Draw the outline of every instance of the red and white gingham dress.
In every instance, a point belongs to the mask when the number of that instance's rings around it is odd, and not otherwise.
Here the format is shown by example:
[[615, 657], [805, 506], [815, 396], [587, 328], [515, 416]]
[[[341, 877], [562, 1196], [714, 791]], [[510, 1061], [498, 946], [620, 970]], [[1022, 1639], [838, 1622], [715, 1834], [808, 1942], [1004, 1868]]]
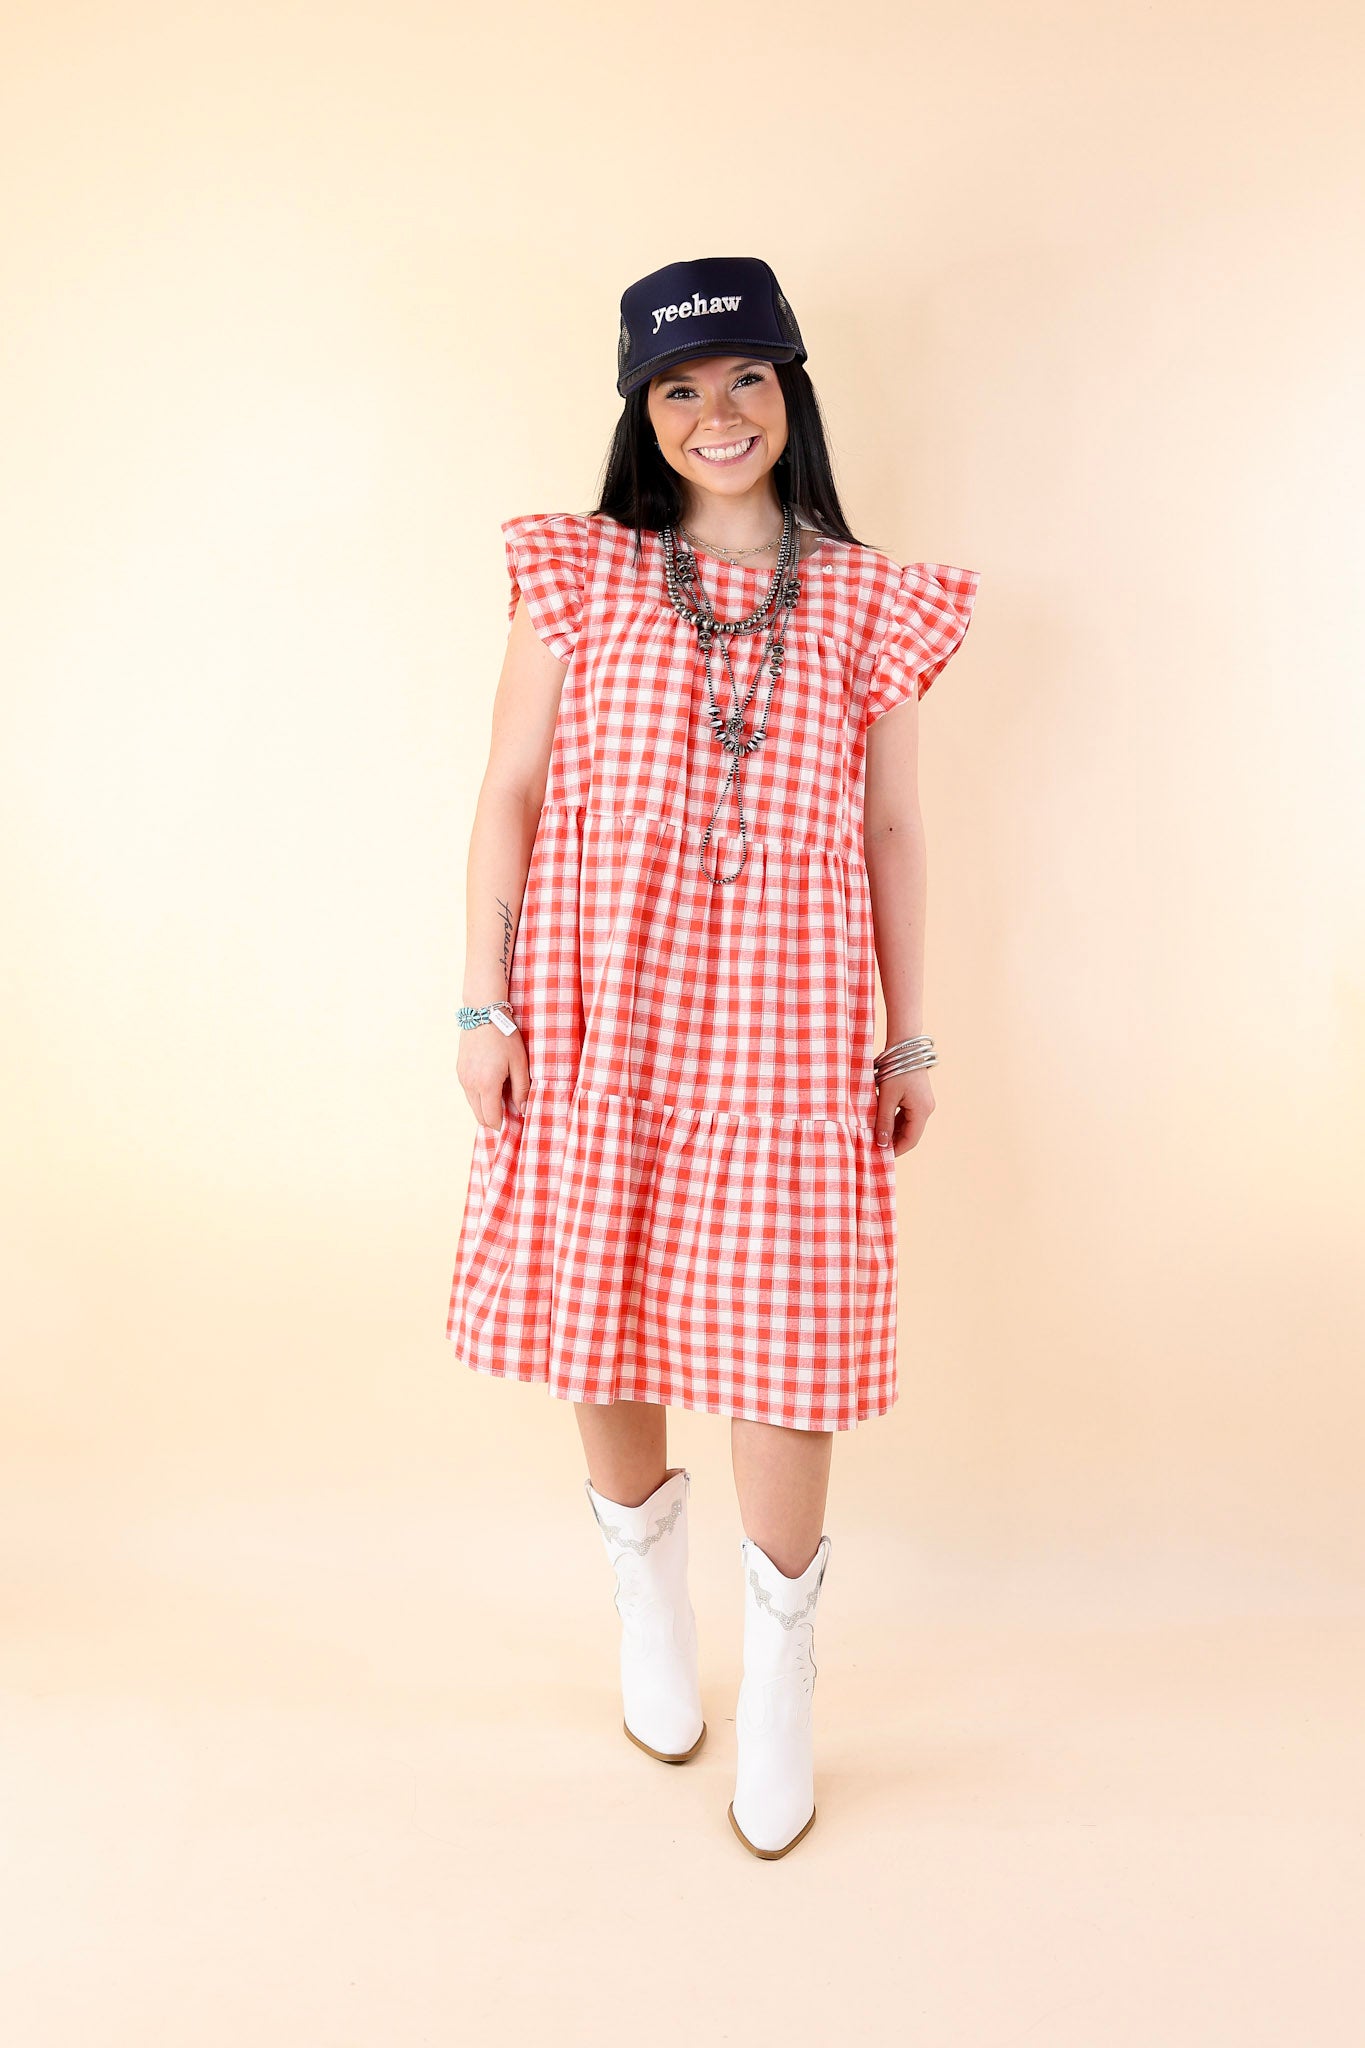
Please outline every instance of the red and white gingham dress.
[[[729, 763], [713, 736], [697, 635], [666, 600], [661, 537], [646, 532], [638, 571], [632, 530], [604, 517], [561, 513], [504, 521], [511, 617], [521, 594], [540, 637], [567, 665], [508, 985], [532, 1072], [524, 1120], [504, 1108], [501, 1128], [477, 1127], [447, 1324], [456, 1353], [476, 1372], [543, 1384], [559, 1399], [605, 1404], [619, 1397], [815, 1430], [852, 1429], [896, 1400], [896, 1155], [875, 1143], [874, 934], [862, 839], [865, 732], [873, 719], [931, 684], [966, 634], [979, 574], [942, 564], [901, 565], [875, 550], [826, 539], [804, 565], [764, 744], [741, 760], [750, 853], [736, 881], [714, 886], [701, 871], [699, 846]], [[702, 557], [700, 572], [718, 617], [742, 617], [764, 594], [772, 569]], [[706, 849], [707, 868], [726, 875], [740, 858], [732, 787]], [[733, 639], [732, 658], [742, 700], [766, 636]], [[751, 731], [768, 692], [766, 672], [745, 720]], [[728, 709], [730, 688], [715, 656], [716, 700]]]

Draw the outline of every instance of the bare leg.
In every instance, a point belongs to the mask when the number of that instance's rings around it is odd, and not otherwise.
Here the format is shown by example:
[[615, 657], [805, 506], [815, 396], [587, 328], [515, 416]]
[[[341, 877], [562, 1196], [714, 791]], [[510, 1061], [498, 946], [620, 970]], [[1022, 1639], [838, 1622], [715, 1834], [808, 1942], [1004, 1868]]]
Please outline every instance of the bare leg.
[[732, 1417], [732, 1464], [744, 1533], [766, 1553], [784, 1577], [800, 1577], [815, 1556], [823, 1530], [834, 1432], [807, 1431]]
[[610, 1404], [574, 1403], [575, 1411], [588, 1465], [588, 1477], [594, 1489], [606, 1499], [624, 1506], [639, 1506], [673, 1473], [666, 1469], [666, 1408], [658, 1404], [618, 1400]]

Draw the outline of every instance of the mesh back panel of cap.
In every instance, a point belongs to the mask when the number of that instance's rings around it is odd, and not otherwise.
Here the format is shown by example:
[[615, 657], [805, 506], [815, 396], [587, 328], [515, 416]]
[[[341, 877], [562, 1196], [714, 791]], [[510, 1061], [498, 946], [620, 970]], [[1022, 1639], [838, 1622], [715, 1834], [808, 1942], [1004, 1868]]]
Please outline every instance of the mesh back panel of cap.
[[804, 354], [804, 345], [799, 327], [794, 314], [785, 296], [779, 288], [774, 285], [774, 298], [779, 324], [786, 339]]

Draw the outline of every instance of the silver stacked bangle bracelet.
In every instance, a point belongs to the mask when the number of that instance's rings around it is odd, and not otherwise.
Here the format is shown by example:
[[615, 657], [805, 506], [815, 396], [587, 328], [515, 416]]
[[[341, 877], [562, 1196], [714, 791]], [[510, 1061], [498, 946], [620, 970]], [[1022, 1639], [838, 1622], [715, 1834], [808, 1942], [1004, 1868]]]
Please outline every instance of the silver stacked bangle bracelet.
[[874, 1079], [878, 1084], [891, 1076], [924, 1069], [937, 1062], [933, 1039], [926, 1035], [919, 1035], [886, 1047], [873, 1060]]
[[490, 1021], [503, 1035], [510, 1036], [518, 1029], [510, 1001], [501, 1000], [489, 1005], [480, 1007], [461, 1005], [458, 1012], [458, 1021], [461, 1031], [476, 1028]]

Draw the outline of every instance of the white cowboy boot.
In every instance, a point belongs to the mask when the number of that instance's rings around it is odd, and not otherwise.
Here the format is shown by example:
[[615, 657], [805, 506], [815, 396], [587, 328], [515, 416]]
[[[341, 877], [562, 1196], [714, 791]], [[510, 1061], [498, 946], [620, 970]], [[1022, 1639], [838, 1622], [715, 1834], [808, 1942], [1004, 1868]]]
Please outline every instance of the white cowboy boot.
[[615, 1602], [621, 1620], [620, 1669], [625, 1733], [640, 1747], [663, 1762], [680, 1763], [697, 1753], [705, 1734], [699, 1687], [697, 1629], [687, 1585], [688, 1547], [687, 1514], [690, 1474], [683, 1468], [669, 1475], [646, 1501], [634, 1508], [610, 1501], [585, 1481], [585, 1488], [617, 1578]]
[[728, 1815], [739, 1840], [758, 1857], [772, 1860], [785, 1854], [807, 1834], [815, 1819], [813, 1756], [814, 1616], [831, 1545], [830, 1536], [822, 1535], [813, 1560], [797, 1579], [785, 1577], [752, 1538], [740, 1539], [745, 1588], [744, 1663], [736, 1714], [737, 1762], [736, 1790]]

